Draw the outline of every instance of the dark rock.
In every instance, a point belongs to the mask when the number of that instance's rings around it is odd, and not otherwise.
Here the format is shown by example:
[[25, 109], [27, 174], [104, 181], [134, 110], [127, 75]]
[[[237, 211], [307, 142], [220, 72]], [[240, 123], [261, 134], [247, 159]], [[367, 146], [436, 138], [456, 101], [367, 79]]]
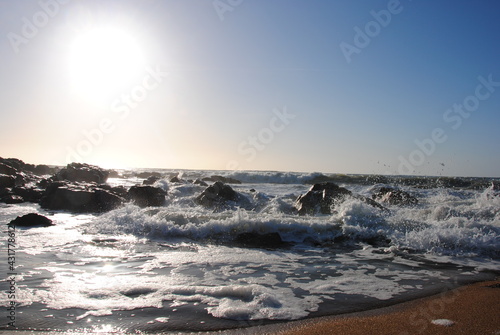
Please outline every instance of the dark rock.
[[16, 204], [25, 202], [25, 200], [20, 196], [12, 194], [10, 194], [8, 195], [3, 196], [0, 198], [0, 202], [2, 202], [8, 204]]
[[372, 199], [385, 203], [392, 205], [402, 205], [404, 206], [417, 205], [419, 200], [407, 192], [399, 190], [394, 188], [386, 187], [381, 187], [372, 195]]
[[218, 209], [223, 207], [229, 202], [237, 202], [240, 198], [239, 194], [235, 191], [229, 186], [222, 183], [218, 181], [213, 184], [205, 189], [194, 201], [198, 204], [210, 208], [215, 207]]
[[40, 164], [42, 165], [36, 165], [33, 170], [32, 172], [37, 175], [42, 176], [47, 175], [51, 175], [57, 172], [55, 168], [52, 168], [47, 165]]
[[121, 205], [124, 199], [117, 195], [107, 190], [103, 189], [91, 184], [67, 184], [63, 182], [55, 182], [49, 186], [39, 204], [44, 208], [52, 210], [66, 210], [74, 212], [86, 213], [103, 212], [111, 210]]
[[238, 180], [233, 178], [216, 175], [212, 175], [214, 176], [202, 178], [204, 181], [208, 181], [225, 183], [230, 184], [241, 184], [241, 181]]
[[15, 178], [15, 185], [18, 186], [23, 186], [27, 183], [34, 180], [35, 176], [34, 175], [30, 175], [23, 172], [20, 172], [14, 176]]
[[299, 214], [302, 215], [308, 214], [313, 215], [317, 213], [326, 214], [332, 214], [332, 207], [337, 203], [344, 201], [347, 197], [352, 195], [352, 192], [331, 182], [324, 182], [326, 183], [315, 184], [303, 195], [299, 196], [295, 203], [295, 207], [297, 208]]
[[10, 195], [12, 190], [11, 188], [1, 188], [0, 186], [0, 197], [7, 196], [5, 195]]
[[21, 160], [14, 158], [0, 158], [0, 163], [2, 163], [11, 167], [19, 171], [23, 169], [26, 164]]
[[235, 240], [236, 243], [244, 247], [265, 248], [269, 248], [271, 249], [288, 245], [288, 243], [284, 242], [279, 234], [280, 233], [274, 233], [260, 234], [252, 232], [242, 233], [238, 235]]
[[156, 182], [162, 178], [158, 176], [151, 176], [149, 177], [143, 181], [143, 185], [152, 185]]
[[436, 187], [451, 188], [469, 188], [472, 184], [472, 182], [473, 181], [458, 177], [441, 177], [436, 180]]
[[141, 207], [157, 206], [161, 206], [164, 204], [165, 200], [166, 193], [163, 189], [151, 186], [134, 186], [129, 189], [128, 194], [128, 199], [135, 203], [137, 205]]
[[91, 182], [99, 184], [105, 183], [108, 177], [109, 172], [99, 167], [87, 164], [79, 163], [71, 163], [61, 170], [55, 175], [55, 179], [60, 180], [65, 180], [73, 182]]
[[20, 187], [16, 187], [12, 189], [12, 194], [22, 197], [25, 201], [29, 202], [38, 203], [41, 199], [43, 196], [45, 191], [41, 189], [35, 188]]
[[55, 182], [54, 178], [50, 177], [51, 178], [46, 178], [42, 179], [37, 182], [37, 187], [44, 189], [46, 189], [50, 185]]
[[123, 198], [126, 198], [128, 194], [128, 190], [126, 187], [122, 186], [114, 186], [114, 187], [107, 184], [102, 184], [97, 186], [100, 188], [106, 190], [119, 196]]
[[308, 191], [308, 192], [298, 197], [295, 203], [295, 207], [300, 215], [304, 215], [306, 214], [313, 215], [318, 213], [325, 214], [332, 214], [332, 209], [338, 204], [344, 201], [349, 197], [351, 197], [362, 201], [374, 207], [384, 210], [387, 210], [375, 201], [360, 195], [354, 194], [350, 191], [331, 182], [325, 182], [327, 183], [314, 184]]
[[193, 181], [193, 185], [194, 184], [202, 186], [208, 186], [208, 184], [204, 181], [200, 179], [197, 179]]
[[19, 171], [15, 168], [9, 165], [0, 162], [0, 174], [12, 176], [12, 175], [16, 175], [18, 172]]
[[115, 170], [108, 170], [108, 178], [121, 178], [122, 176]]
[[20, 217], [19, 216], [15, 219], [10, 222], [11, 225], [13, 225], [21, 227], [25, 227], [44, 226], [44, 227], [53, 225], [52, 220], [51, 220], [44, 216], [35, 213], [31, 213]]
[[170, 178], [169, 182], [172, 183], [183, 183], [183, 181], [180, 177], [179, 179], [179, 176], [172, 176], [174, 177]]
[[28, 164], [24, 164], [22, 167], [22, 171], [32, 174], [40, 176], [47, 175], [51, 175], [56, 173], [58, 169], [53, 167], [48, 167], [50, 166], [42, 164], [40, 165]]
[[16, 178], [13, 176], [6, 175], [0, 174], [0, 188], [11, 188], [16, 186]]

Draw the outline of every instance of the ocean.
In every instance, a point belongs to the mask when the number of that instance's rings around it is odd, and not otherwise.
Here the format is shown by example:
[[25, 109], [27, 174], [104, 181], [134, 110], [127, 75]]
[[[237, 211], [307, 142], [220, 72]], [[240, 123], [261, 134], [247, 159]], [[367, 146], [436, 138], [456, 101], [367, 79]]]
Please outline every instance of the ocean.
[[[167, 192], [165, 206], [143, 208], [130, 204], [102, 214], [78, 214], [61, 211], [47, 211], [32, 203], [0, 204], [0, 221], [2, 225], [1, 300], [1, 329], [101, 332], [169, 332], [232, 329], [377, 308], [445, 291], [467, 283], [496, 278], [500, 272], [500, 194], [494, 185], [499, 179], [355, 175], [326, 175], [318, 173], [239, 171], [154, 170], [163, 176], [154, 184]], [[370, 197], [378, 187], [396, 187], [419, 200], [413, 205], [383, 204], [388, 210], [383, 211], [357, 198], [350, 198], [337, 204], [332, 214], [298, 215], [293, 207], [295, 200], [315, 182], [333, 182], [359, 195]], [[218, 174], [242, 182], [229, 185], [241, 195], [242, 201], [214, 210], [199, 205], [194, 201], [206, 187], [190, 181]], [[39, 213], [53, 220], [55, 226], [30, 228], [17, 227], [13, 235], [7, 228], [9, 221], [28, 213]], [[153, 170], [119, 171], [122, 175], [107, 179], [109, 185], [127, 187], [142, 183], [139, 173]], [[281, 243], [261, 245], [246, 245], [240, 241], [242, 234], [279, 236]], [[169, 182], [172, 175], [177, 175], [181, 182]]]

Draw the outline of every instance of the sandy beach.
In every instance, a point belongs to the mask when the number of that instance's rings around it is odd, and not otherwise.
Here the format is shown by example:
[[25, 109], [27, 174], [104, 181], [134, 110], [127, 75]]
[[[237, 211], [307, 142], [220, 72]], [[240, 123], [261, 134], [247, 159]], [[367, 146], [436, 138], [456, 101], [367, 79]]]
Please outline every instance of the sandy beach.
[[324, 317], [257, 329], [248, 330], [247, 334], [286, 335], [306, 335], [342, 334], [346, 335], [363, 334], [465, 334], [500, 334], [500, 280], [486, 282], [482, 282], [469, 285], [436, 295], [380, 309], [340, 316]]

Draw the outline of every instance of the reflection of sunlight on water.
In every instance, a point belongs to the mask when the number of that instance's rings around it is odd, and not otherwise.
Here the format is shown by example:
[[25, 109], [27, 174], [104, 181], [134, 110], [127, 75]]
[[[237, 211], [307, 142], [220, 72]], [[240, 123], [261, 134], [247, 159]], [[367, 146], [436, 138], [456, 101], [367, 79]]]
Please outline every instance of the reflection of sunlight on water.
[[125, 330], [119, 327], [111, 326], [113, 325], [105, 324], [107, 325], [93, 326], [93, 332], [98, 333], [124, 333], [125, 331]]
[[126, 330], [120, 327], [118, 327], [108, 324], [104, 324], [106, 325], [93, 325], [92, 328], [86, 328], [75, 330], [76, 333], [81, 334], [122, 334], [126, 333]]
[[102, 267], [100, 272], [104, 272], [106, 273], [111, 272], [117, 267], [113, 265], [108, 263], [103, 266]]

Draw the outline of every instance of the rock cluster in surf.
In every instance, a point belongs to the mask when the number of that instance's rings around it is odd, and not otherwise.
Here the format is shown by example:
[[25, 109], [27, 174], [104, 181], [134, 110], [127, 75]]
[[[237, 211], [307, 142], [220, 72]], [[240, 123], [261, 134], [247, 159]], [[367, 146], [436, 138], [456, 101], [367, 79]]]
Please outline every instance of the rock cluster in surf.
[[[42, 208], [50, 210], [63, 210], [80, 213], [102, 213], [119, 207], [128, 201], [140, 207], [161, 206], [165, 204], [167, 193], [164, 189], [153, 185], [165, 177], [157, 172], [140, 172], [135, 175], [144, 179], [142, 183], [129, 188], [121, 187], [113, 187], [106, 183], [109, 176], [120, 177], [116, 171], [109, 171], [93, 165], [78, 163], [72, 163], [62, 168], [27, 164], [17, 159], [0, 159], [0, 201], [9, 204], [27, 202], [39, 203]], [[294, 203], [293, 210], [300, 215], [333, 214], [338, 204], [348, 199], [356, 199], [384, 211], [388, 210], [378, 202], [390, 205], [414, 205], [418, 203], [417, 199], [409, 194], [400, 190], [383, 187], [375, 191], [371, 198], [355, 193], [330, 181], [315, 183], [306, 193], [299, 196]], [[190, 183], [207, 187], [193, 199], [195, 204], [217, 211], [238, 208], [252, 209], [252, 205], [247, 197], [233, 189], [229, 184], [242, 184], [238, 179], [216, 175], [196, 180], [183, 180], [181, 175], [170, 177], [169, 183]], [[212, 186], [206, 183], [213, 182]]]

